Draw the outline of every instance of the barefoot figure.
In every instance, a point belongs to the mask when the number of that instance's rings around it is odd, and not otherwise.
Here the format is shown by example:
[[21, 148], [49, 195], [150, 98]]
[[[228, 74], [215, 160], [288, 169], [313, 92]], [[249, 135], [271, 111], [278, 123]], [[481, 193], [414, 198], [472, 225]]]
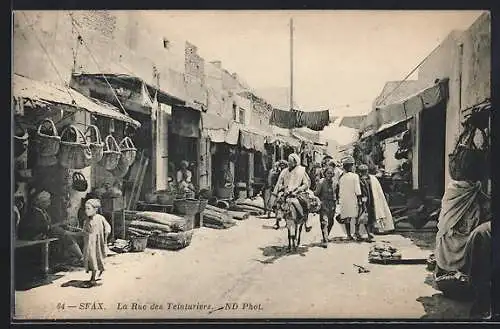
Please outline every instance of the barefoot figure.
[[96, 199], [89, 199], [85, 205], [85, 212], [88, 217], [84, 223], [84, 230], [85, 234], [84, 243], [84, 266], [87, 273], [91, 271], [91, 277], [89, 283], [90, 287], [96, 285], [96, 274], [99, 270], [99, 278], [104, 270], [104, 259], [106, 256], [106, 241], [108, 236], [111, 231], [111, 227], [104, 217], [97, 212], [101, 206], [100, 200]]

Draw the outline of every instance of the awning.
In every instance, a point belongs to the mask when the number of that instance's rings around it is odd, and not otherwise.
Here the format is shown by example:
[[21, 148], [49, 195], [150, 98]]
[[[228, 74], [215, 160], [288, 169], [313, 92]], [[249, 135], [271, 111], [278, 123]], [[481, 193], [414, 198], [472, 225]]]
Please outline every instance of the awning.
[[181, 105], [185, 103], [184, 101], [170, 94], [165, 91], [144, 82], [141, 78], [125, 74], [108, 74], [110, 73], [102, 74], [76, 74], [72, 76], [78, 79], [86, 78], [90, 79], [94, 79], [106, 84], [106, 86], [108, 81], [113, 87], [122, 87], [139, 92], [142, 85], [144, 83], [151, 98], [157, 93], [157, 98], [158, 102], [170, 105]]
[[241, 146], [247, 149], [252, 149], [261, 152], [265, 151], [265, 146], [268, 137], [266, 133], [252, 127], [242, 127], [240, 130], [240, 142]]
[[230, 145], [237, 145], [240, 133], [241, 124], [233, 121], [230, 124], [229, 129], [227, 130], [224, 142]]
[[276, 136], [271, 137], [269, 140], [270, 143], [281, 143], [290, 147], [296, 148], [300, 147], [301, 143], [301, 141], [295, 137], [291, 136], [276, 135]]
[[207, 113], [201, 113], [201, 119], [202, 135], [207, 138], [209, 138], [211, 142], [216, 143], [224, 143], [225, 141], [226, 135], [229, 129], [230, 120], [226, 119], [221, 116]]
[[366, 118], [368, 116], [364, 115], [359, 115], [361, 116], [348, 116], [342, 117], [341, 122], [340, 120], [339, 126], [344, 126], [350, 128], [357, 129], [359, 130], [362, 126], [363, 122]]
[[37, 81], [14, 73], [12, 80], [12, 87], [13, 97], [27, 99], [43, 107], [52, 103], [56, 103], [66, 105], [78, 109], [82, 109], [95, 114], [121, 121], [126, 122], [136, 127], [141, 127], [140, 123], [124, 113], [121, 113], [119, 109], [112, 105], [86, 96], [71, 88], [58, 85], [48, 82]]
[[374, 129], [376, 132], [382, 125], [397, 122], [411, 118], [423, 110], [432, 108], [448, 98], [448, 83], [449, 79], [443, 79], [438, 81], [435, 85], [429, 87], [399, 102], [375, 109], [368, 114], [363, 125], [364, 130]]

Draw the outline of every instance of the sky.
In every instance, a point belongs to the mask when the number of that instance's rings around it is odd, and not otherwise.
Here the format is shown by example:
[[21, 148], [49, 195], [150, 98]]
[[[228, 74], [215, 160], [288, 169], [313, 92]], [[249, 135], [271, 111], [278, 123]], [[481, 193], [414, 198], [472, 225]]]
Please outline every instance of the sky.
[[223, 67], [231, 72], [235, 72], [257, 91], [288, 87], [290, 83], [290, 35], [289, 20], [294, 17], [294, 102], [301, 111], [331, 109], [336, 116], [365, 114], [370, 111], [373, 99], [378, 96], [387, 81], [401, 80], [454, 29], [465, 30], [481, 15], [479, 11], [325, 11], [151, 11], [144, 14], [152, 28], [162, 31], [167, 36], [185, 39], [196, 45], [199, 53], [206, 61], [221, 60]]

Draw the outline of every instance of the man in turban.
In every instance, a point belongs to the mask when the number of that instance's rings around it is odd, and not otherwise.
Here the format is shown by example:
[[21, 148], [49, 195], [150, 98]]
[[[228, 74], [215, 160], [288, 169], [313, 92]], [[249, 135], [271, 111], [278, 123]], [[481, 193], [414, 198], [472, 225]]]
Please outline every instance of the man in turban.
[[[359, 214], [359, 211], [362, 205], [362, 195], [359, 176], [354, 171], [354, 161], [353, 157], [349, 156], [343, 159], [344, 172], [339, 180], [338, 189], [340, 212], [340, 223], [345, 224], [347, 238], [350, 240], [354, 240], [351, 234], [351, 220], [356, 220]], [[358, 239], [359, 237], [359, 232], [355, 232]]]
[[307, 233], [313, 228], [307, 225], [308, 213], [308, 200], [307, 196], [304, 196], [304, 192], [308, 191], [311, 185], [309, 176], [307, 175], [305, 167], [300, 165], [300, 157], [295, 153], [291, 153], [288, 158], [288, 167], [281, 172], [273, 192], [276, 196], [280, 192], [287, 194], [297, 194], [297, 198], [292, 198], [292, 202], [298, 212], [299, 216], [304, 216], [305, 227]]
[[68, 223], [65, 221], [58, 223], [53, 223], [47, 210], [51, 204], [51, 196], [49, 192], [45, 191], [41, 191], [33, 197], [32, 206], [26, 216], [20, 221], [18, 234], [20, 239], [29, 240], [37, 240], [49, 237], [54, 237], [59, 238], [65, 250], [67, 250], [77, 258], [77, 262], [83, 261], [83, 255], [80, 248], [71, 233], [71, 232], [65, 230], [62, 226]]

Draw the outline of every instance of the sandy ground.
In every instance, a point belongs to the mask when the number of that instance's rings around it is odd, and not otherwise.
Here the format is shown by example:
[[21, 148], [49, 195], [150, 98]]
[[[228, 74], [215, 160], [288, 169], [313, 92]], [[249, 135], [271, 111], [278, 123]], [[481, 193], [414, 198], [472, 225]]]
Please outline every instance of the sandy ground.
[[[89, 289], [74, 287], [75, 280], [87, 280], [89, 276], [82, 271], [58, 273], [61, 277], [47, 285], [15, 293], [15, 319], [65, 319], [226, 318], [409, 318], [453, 319], [467, 318], [469, 305], [448, 300], [432, 287], [431, 276], [424, 265], [377, 265], [368, 263], [366, 258], [371, 244], [337, 241], [344, 231], [335, 222], [328, 249], [319, 247], [320, 236], [319, 221], [317, 217], [312, 218], [313, 230], [303, 234], [303, 243], [297, 254], [286, 254], [284, 247], [287, 242], [286, 229], [272, 230], [273, 219], [261, 219], [252, 217], [227, 230], [197, 229], [190, 247], [179, 251], [147, 250], [142, 253], [122, 254], [107, 258], [102, 285]], [[385, 240], [402, 249], [403, 258], [427, 258], [430, 251], [417, 247], [410, 239], [397, 235], [377, 236], [377, 241]], [[366, 267], [370, 273], [359, 273], [354, 264]]]

